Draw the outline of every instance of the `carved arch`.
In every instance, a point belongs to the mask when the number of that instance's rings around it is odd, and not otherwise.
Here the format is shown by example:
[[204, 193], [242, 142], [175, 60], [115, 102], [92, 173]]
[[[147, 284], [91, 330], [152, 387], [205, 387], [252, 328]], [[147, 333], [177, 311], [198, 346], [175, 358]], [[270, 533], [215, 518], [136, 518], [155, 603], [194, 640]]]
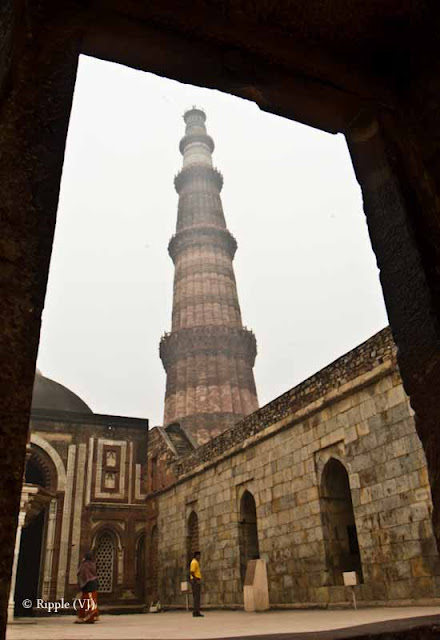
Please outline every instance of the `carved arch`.
[[32, 432], [30, 439], [30, 443], [41, 449], [49, 456], [55, 467], [57, 474], [56, 490], [60, 492], [64, 492], [66, 487], [67, 478], [64, 464], [60, 456], [53, 446], [40, 436]]

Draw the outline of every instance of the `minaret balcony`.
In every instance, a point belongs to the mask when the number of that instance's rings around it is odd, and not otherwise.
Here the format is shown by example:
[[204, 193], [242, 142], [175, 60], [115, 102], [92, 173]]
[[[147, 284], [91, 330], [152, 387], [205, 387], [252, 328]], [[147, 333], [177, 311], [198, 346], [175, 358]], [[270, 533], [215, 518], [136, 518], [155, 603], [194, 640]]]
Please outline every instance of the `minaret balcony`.
[[228, 230], [209, 225], [198, 226], [196, 225], [182, 230], [172, 236], [168, 246], [169, 254], [175, 264], [178, 255], [183, 251], [190, 248], [198, 246], [216, 246], [224, 250], [232, 260], [237, 249], [237, 243], [235, 239]]
[[213, 183], [217, 188], [220, 193], [223, 186], [223, 177], [220, 171], [215, 168], [205, 165], [193, 164], [182, 169], [175, 177], [174, 184], [176, 190], [179, 195], [183, 188], [195, 178], [202, 178], [213, 182]]
[[253, 368], [257, 352], [256, 337], [251, 330], [241, 327], [217, 326], [211, 325], [182, 329], [165, 334], [160, 341], [159, 351], [161, 360], [166, 371], [177, 361], [201, 353], [208, 355], [217, 355], [221, 354], [235, 358], [243, 358]]
[[194, 143], [201, 143], [205, 145], [209, 148], [211, 154], [213, 152], [215, 147], [213, 139], [209, 135], [205, 134], [189, 134], [184, 136], [181, 140], [179, 146], [179, 150], [183, 156], [185, 149], [187, 145]]

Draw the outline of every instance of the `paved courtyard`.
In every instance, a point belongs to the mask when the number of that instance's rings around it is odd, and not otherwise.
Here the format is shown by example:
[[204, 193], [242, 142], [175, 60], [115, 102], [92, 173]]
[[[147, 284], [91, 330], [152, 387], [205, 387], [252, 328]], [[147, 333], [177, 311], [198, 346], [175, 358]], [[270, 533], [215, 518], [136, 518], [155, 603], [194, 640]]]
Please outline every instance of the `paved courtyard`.
[[[371, 631], [418, 624], [427, 616], [437, 616], [430, 619], [440, 625], [440, 607], [409, 607], [405, 608], [375, 608], [354, 610], [324, 610], [272, 611], [264, 613], [246, 613], [242, 611], [207, 611], [204, 618], [193, 618], [190, 613], [173, 611], [156, 614], [140, 614], [113, 616], [103, 614], [100, 622], [93, 625], [75, 625], [71, 616], [56, 616], [29, 621], [18, 621], [8, 627], [7, 640], [189, 640], [201, 640], [215, 638], [235, 638], [254, 636], [278, 637], [282, 634], [288, 634], [298, 638], [309, 632], [319, 632], [373, 624]], [[340, 635], [331, 632], [326, 638], [347, 637], [352, 633]], [[322, 635], [313, 633], [311, 637], [318, 638]]]

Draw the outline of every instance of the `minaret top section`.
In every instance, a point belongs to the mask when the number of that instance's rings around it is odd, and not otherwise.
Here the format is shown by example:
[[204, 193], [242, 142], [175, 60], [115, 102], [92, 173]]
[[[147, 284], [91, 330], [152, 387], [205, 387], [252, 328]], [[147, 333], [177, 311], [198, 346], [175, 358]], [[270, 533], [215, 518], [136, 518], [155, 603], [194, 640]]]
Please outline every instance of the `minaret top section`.
[[206, 119], [206, 115], [204, 110], [194, 105], [184, 113], [183, 118], [187, 126], [191, 121], [205, 123]]
[[199, 108], [194, 107], [185, 112], [183, 117], [186, 125], [185, 132], [185, 136], [181, 139], [179, 147], [183, 157], [183, 168], [196, 164], [197, 165], [212, 167], [212, 159], [211, 155], [214, 150], [214, 143], [211, 137], [207, 135], [205, 123], [206, 121], [206, 116], [203, 110]]

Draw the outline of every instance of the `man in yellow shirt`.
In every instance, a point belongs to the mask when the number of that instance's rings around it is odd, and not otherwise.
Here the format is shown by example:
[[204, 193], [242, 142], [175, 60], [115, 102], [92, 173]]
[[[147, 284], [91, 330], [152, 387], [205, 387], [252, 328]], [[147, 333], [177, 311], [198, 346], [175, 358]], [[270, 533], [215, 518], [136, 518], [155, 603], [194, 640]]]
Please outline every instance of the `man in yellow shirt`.
[[201, 589], [201, 581], [202, 577], [200, 567], [200, 551], [195, 551], [192, 559], [190, 565], [190, 580], [192, 589], [193, 599], [193, 617], [204, 617], [200, 611]]

